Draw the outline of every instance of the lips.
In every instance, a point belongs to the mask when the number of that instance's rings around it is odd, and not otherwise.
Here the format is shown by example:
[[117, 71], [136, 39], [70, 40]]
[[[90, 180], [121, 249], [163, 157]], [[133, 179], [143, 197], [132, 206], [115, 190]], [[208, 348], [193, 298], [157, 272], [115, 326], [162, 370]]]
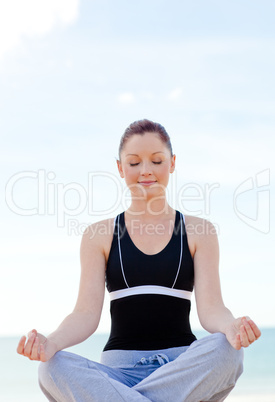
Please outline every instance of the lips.
[[156, 181], [140, 181], [139, 184], [146, 185], [150, 185], [156, 183]]

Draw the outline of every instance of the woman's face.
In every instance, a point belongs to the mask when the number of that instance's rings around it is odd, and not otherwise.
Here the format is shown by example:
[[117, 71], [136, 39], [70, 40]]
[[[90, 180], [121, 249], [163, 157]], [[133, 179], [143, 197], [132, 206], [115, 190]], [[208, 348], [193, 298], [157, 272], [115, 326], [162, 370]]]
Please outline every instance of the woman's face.
[[162, 142], [157, 133], [148, 132], [143, 135], [134, 135], [127, 140], [121, 152], [121, 160], [117, 162], [120, 175], [125, 181], [132, 194], [136, 196], [145, 196], [146, 198], [159, 195], [164, 193], [169, 181], [169, 175], [175, 170], [175, 155], [171, 156], [170, 150], [167, 148], [166, 144]]

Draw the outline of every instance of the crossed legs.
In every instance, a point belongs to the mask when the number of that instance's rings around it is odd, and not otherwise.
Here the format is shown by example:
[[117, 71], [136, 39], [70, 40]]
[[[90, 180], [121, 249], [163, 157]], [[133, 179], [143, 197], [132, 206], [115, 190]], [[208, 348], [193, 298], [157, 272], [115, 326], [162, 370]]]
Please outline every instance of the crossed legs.
[[150, 402], [166, 402], [171, 401], [176, 402], [223, 401], [233, 388], [242, 371], [243, 352], [235, 350], [228, 342], [223, 334], [218, 333], [206, 337], [194, 342], [174, 360], [160, 366], [156, 364], [127, 367], [110, 367], [67, 352], [58, 352], [49, 362], [39, 364], [39, 385], [49, 401], [56, 402]]

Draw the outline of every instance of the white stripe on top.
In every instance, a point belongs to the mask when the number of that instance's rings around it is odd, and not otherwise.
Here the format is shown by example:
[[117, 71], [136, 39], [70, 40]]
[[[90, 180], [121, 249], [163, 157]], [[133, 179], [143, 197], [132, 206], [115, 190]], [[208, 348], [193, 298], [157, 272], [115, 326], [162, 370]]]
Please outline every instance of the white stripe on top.
[[123, 266], [122, 259], [121, 251], [120, 238], [120, 215], [117, 216], [118, 224], [118, 245], [120, 261], [121, 269], [123, 275], [124, 281], [127, 287], [128, 289], [129, 287], [129, 286], [126, 279]]
[[177, 273], [173, 284], [172, 287], [173, 289], [175, 285], [180, 271], [182, 259], [183, 249], [183, 225], [182, 221], [183, 221], [182, 215], [180, 212], [180, 222], [181, 226], [180, 241], [181, 246], [180, 251], [180, 255], [178, 267]]
[[191, 300], [192, 292], [188, 291], [171, 288], [161, 286], [153, 285], [145, 285], [141, 286], [131, 287], [111, 292], [110, 293], [110, 301], [134, 295], [150, 294], [154, 294], [171, 296], [189, 300]]
[[[183, 214], [181, 212], [180, 214], [180, 225], [181, 229], [180, 238], [180, 254], [178, 267], [176, 275], [172, 287], [173, 289], [175, 285], [180, 271], [182, 259], [183, 249], [183, 222], [185, 222], [185, 218]], [[124, 281], [128, 289], [129, 288], [130, 288], [125, 275], [122, 259], [121, 247], [120, 240], [120, 216], [119, 214], [116, 218], [118, 226], [118, 248], [120, 261], [121, 269]], [[173, 236], [174, 234], [174, 230], [172, 235]], [[170, 239], [169, 243], [172, 240]]]

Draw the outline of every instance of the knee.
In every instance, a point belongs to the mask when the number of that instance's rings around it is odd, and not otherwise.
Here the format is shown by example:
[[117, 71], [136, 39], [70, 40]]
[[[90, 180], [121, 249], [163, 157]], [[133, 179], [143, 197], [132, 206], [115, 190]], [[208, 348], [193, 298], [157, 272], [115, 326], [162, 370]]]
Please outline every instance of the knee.
[[215, 351], [217, 355], [218, 360], [220, 363], [221, 369], [225, 370], [225, 368], [228, 372], [233, 373], [238, 377], [243, 371], [243, 350], [237, 350], [231, 346], [227, 339], [225, 335], [221, 333], [218, 333], [213, 335], [215, 338]]
[[64, 372], [65, 364], [66, 357], [65, 352], [60, 351], [55, 354], [49, 361], [45, 362], [41, 362], [38, 368], [38, 374], [39, 384], [42, 389], [46, 389], [47, 390], [51, 387], [54, 382], [55, 384]]

